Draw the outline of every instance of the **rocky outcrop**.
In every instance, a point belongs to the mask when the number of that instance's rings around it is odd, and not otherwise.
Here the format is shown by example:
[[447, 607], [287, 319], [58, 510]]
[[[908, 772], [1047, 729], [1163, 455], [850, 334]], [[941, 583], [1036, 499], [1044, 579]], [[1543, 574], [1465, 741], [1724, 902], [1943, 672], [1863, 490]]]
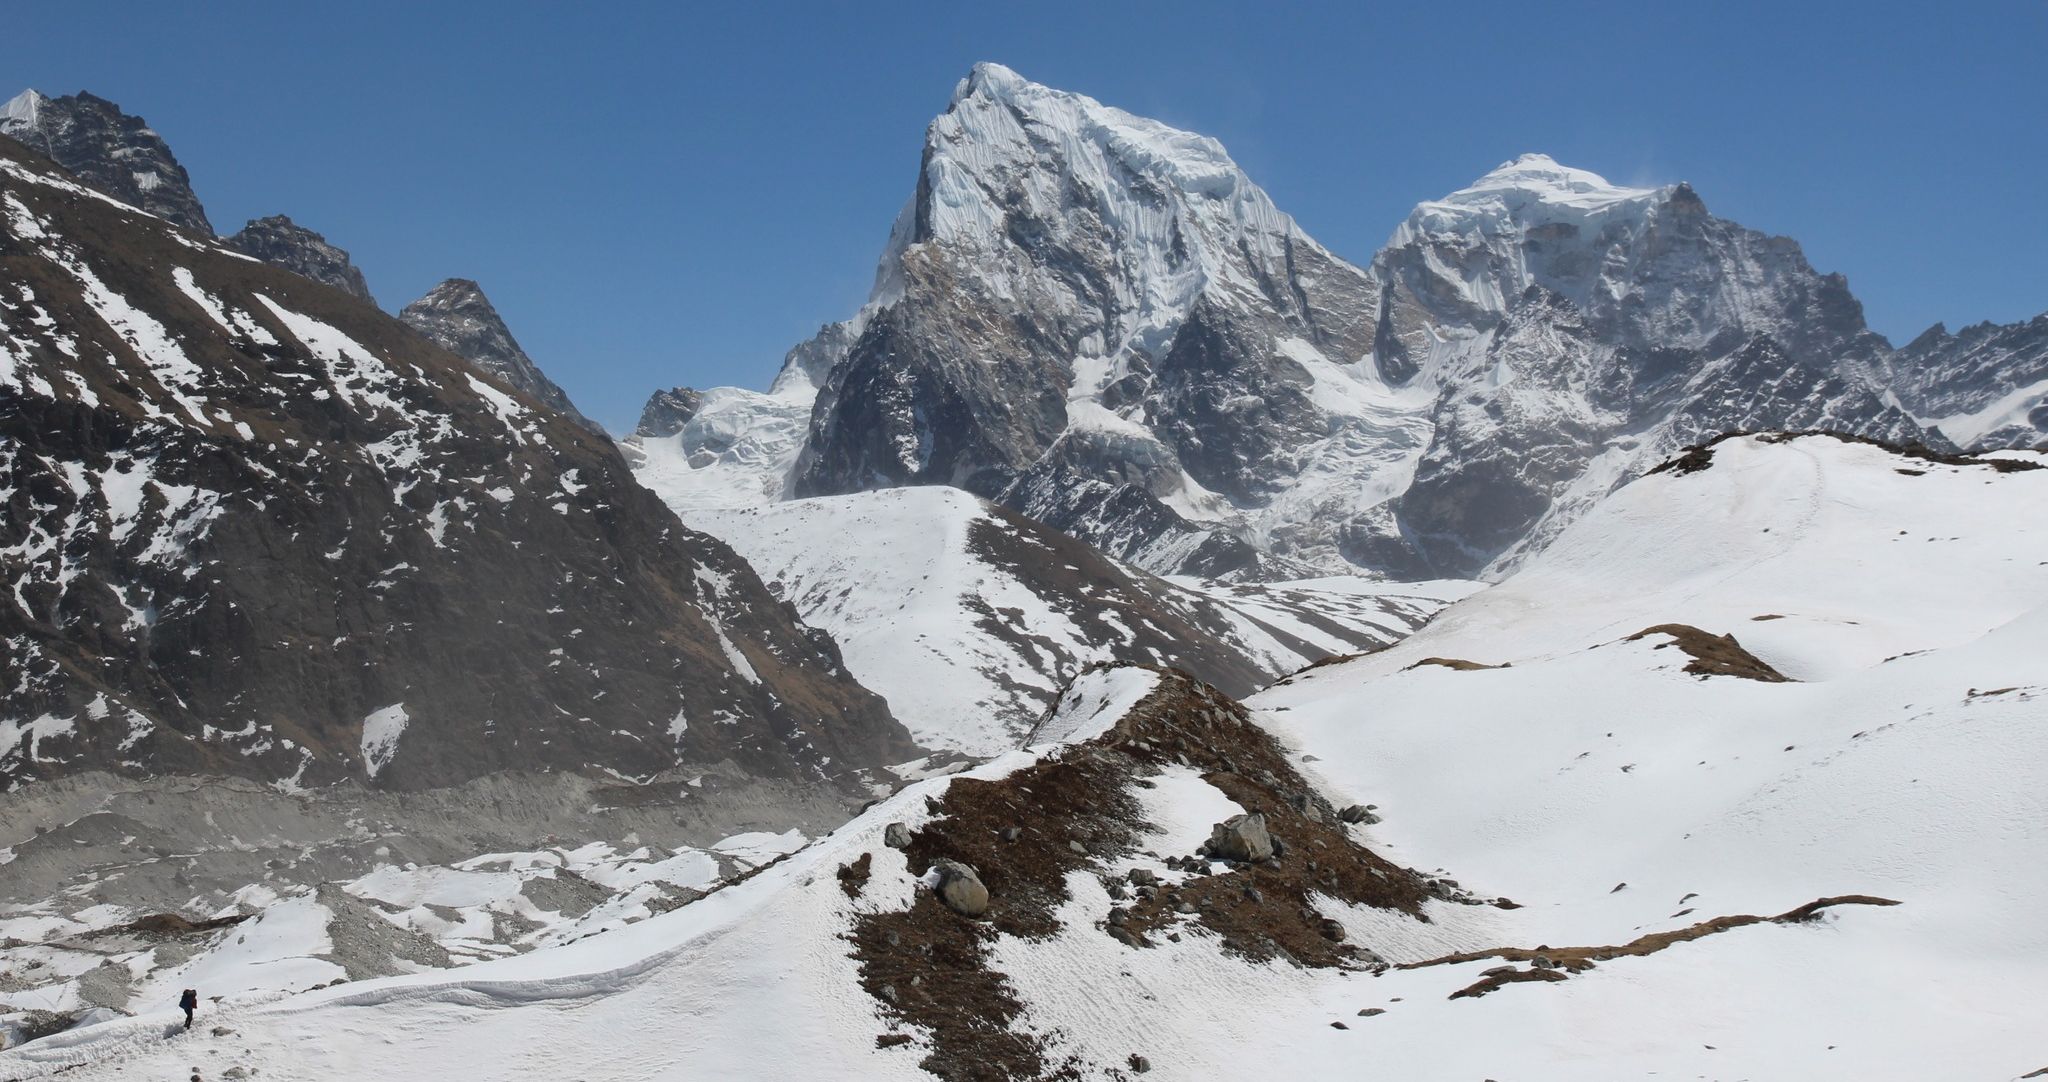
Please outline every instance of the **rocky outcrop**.
[[604, 435], [602, 427], [578, 412], [565, 393], [547, 377], [521, 347], [477, 283], [466, 279], [447, 279], [399, 312], [399, 318], [442, 348], [470, 362], [473, 366], [562, 414], [593, 433]]
[[646, 403], [634, 434], [640, 437], [657, 439], [678, 435], [703, 406], [704, 397], [702, 393], [686, 386], [657, 392]]
[[183, 168], [164, 141], [142, 118], [124, 113], [115, 103], [85, 92], [52, 98], [31, 88], [0, 107], [0, 135], [6, 135], [57, 162], [85, 185], [182, 227], [210, 236], [213, 230]]
[[300, 226], [283, 214], [249, 221], [242, 230], [227, 238], [225, 242], [232, 248], [315, 281], [338, 288], [371, 303], [375, 303], [361, 271], [352, 264], [348, 252], [327, 242], [322, 235]]
[[688, 529], [633, 479], [615, 448], [557, 413], [509, 392], [374, 308], [96, 197], [17, 143], [0, 140], [0, 572], [12, 586], [0, 603], [1, 785], [91, 769], [150, 774], [229, 774], [298, 787], [351, 779], [389, 789], [441, 785], [498, 771], [595, 770], [642, 779], [689, 764], [729, 763], [767, 777], [828, 779], [916, 752], [885, 706], [847, 673], [831, 640], [801, 623], [724, 544]]

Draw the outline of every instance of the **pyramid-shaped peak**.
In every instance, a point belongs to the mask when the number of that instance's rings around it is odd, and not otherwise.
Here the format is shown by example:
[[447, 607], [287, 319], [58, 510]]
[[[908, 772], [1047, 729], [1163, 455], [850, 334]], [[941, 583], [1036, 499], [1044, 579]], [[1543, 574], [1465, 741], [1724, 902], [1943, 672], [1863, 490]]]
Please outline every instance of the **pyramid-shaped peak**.
[[0, 122], [29, 127], [34, 127], [39, 121], [39, 116], [42, 105], [48, 100], [46, 95], [30, 87], [0, 106]]

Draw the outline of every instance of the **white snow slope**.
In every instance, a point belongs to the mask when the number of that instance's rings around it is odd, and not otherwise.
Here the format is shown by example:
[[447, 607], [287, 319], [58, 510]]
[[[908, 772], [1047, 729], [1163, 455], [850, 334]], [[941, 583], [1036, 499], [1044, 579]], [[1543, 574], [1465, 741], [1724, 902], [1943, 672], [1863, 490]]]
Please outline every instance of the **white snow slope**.
[[[1128, 949], [1096, 928], [1112, 903], [1094, 874], [1071, 875], [1062, 931], [1042, 941], [997, 936], [988, 951], [1026, 1007], [1020, 1022], [1095, 1078], [1128, 1077], [1127, 1056], [1142, 1053], [1159, 1079], [1383, 1076], [1402, 1079], [1872, 1079], [2013, 1078], [2048, 1064], [2038, 1022], [2048, 1011], [2048, 819], [2041, 795], [2048, 750], [2048, 473], [1935, 464], [1825, 437], [1722, 442], [1705, 471], [1655, 474], [1623, 489], [1507, 582], [1455, 605], [1414, 637], [1384, 652], [1304, 673], [1253, 701], [1335, 803], [1374, 801], [1386, 820], [1357, 830], [1380, 852], [1417, 869], [1443, 868], [1480, 896], [1512, 896], [1520, 910], [1430, 902], [1428, 924], [1387, 912], [1329, 907], [1352, 940], [1399, 964], [1472, 948], [1611, 945], [1723, 914], [1775, 914], [1824, 896], [1861, 893], [1897, 900], [1897, 907], [1839, 907], [1812, 924], [1744, 926], [1643, 957], [1614, 958], [1558, 984], [1512, 984], [1481, 999], [1449, 999], [1495, 960], [1369, 974], [1242, 962], [1191, 925], [1181, 941]], [[861, 989], [844, 934], [857, 911], [900, 908], [917, 885], [880, 833], [893, 820], [917, 826], [951, 778], [917, 782], [788, 860], [680, 910], [592, 939], [463, 970], [362, 982], [264, 1003], [229, 999], [205, 1017], [235, 1034], [162, 1039], [172, 1011], [88, 1027], [0, 1055], [0, 1077], [181, 1078], [187, 1066], [259, 1068], [258, 1078], [922, 1078], [923, 1041], [877, 1050], [891, 1024]], [[1156, 831], [1137, 848], [1181, 853], [1237, 807], [1203, 777], [1170, 765], [1141, 793]], [[1792, 682], [1686, 675], [1680, 649], [1626, 636], [1669, 621], [1735, 635]], [[1143, 682], [1111, 670], [1087, 675], [1043, 731], [1087, 736]], [[858, 900], [840, 891], [832, 870], [867, 852], [873, 875]], [[974, 771], [997, 777], [1049, 752], [1039, 746]], [[1417, 663], [1435, 656], [1511, 667], [1467, 671]]]
[[[1497, 917], [1499, 941], [1516, 945], [1609, 944], [1726, 913], [1776, 914], [1822, 896], [1867, 893], [1901, 901], [1899, 908], [1845, 908], [1820, 928], [1743, 928], [1644, 958], [1617, 960], [1559, 986], [1512, 986], [1476, 1004], [1424, 1004], [1432, 1021], [1375, 1029], [1374, 1057], [1432, 1066], [1429, 1077], [2010, 1078], [2048, 1063], [2037, 1022], [2048, 1012], [2048, 803], [2048, 470], [2000, 474], [1985, 466], [1943, 466], [1821, 436], [1772, 445], [1750, 437], [1721, 443], [1705, 472], [1651, 475], [1616, 494], [1509, 581], [1448, 610], [1418, 635], [1381, 654], [1306, 674], [1253, 700], [1287, 738], [1315, 751], [1331, 789], [1380, 804], [1382, 851], [1407, 865], [1449, 868], [1470, 890], [1508, 895], [1528, 907]], [[1727, 634], [1796, 682], [1684, 675], [1685, 656], [1663, 635], [1625, 641], [1639, 630], [1673, 621]], [[1434, 656], [1512, 667], [1472, 672], [1416, 663]]]

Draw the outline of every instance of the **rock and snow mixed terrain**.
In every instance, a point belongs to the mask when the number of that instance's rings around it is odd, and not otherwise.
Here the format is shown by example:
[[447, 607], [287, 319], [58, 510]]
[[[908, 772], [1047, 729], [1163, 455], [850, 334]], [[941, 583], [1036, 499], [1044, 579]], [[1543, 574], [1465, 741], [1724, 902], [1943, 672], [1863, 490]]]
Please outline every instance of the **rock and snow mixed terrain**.
[[[170, 1009], [52, 1036], [0, 1059], [0, 1077], [133, 1077], [185, 1068], [313, 1077], [558, 1074], [589, 1078], [818, 1072], [840, 1077], [1247, 1078], [1371, 1063], [1394, 1077], [2016, 1077], [2043, 1064], [2030, 1021], [2048, 1001], [2048, 947], [2032, 909], [2045, 892], [2038, 779], [2048, 766], [2048, 694], [2038, 663], [2048, 639], [2048, 475], [2040, 456], [1938, 461], [1828, 436], [1733, 438], [1621, 490], [1503, 583], [1464, 600], [1396, 647], [1300, 674], [1241, 706], [1179, 675], [1123, 668], [1083, 673], [1025, 747], [956, 776], [917, 782], [777, 865], [677, 910], [606, 935], [446, 974], [387, 977], [282, 999], [258, 993], [210, 1005], [199, 1034], [164, 1040]], [[1253, 837], [1234, 817], [1252, 810], [1281, 844], [1272, 862], [1219, 859]], [[938, 893], [948, 860], [972, 865], [988, 899], [980, 917], [962, 915], [974, 892]]]
[[603, 429], [577, 411], [561, 388], [545, 375], [519, 345], [477, 282], [465, 279], [448, 279], [400, 311], [399, 318], [442, 348], [468, 361], [484, 372], [578, 422], [601, 437]]
[[[0, 138], [0, 548], [0, 823], [0, 1021], [40, 1026], [153, 1000], [158, 983], [203, 977], [236, 986], [301, 989], [333, 970], [354, 978], [457, 964], [639, 919], [761, 859], [790, 832], [828, 830], [918, 750], [881, 701], [845, 670], [834, 644], [774, 597], [731, 549], [686, 527], [634, 480], [613, 445], [514, 385], [498, 384], [359, 298], [269, 266], [76, 183], [48, 160]], [[484, 889], [477, 878], [493, 860], [510, 861]]]
[[0, 133], [50, 158], [88, 186], [170, 222], [209, 236], [213, 230], [184, 170], [162, 138], [139, 117], [122, 112], [118, 105], [89, 93], [52, 97], [29, 88], [0, 107]]
[[639, 468], [706, 507], [909, 485], [952, 485], [991, 498], [1152, 572], [1262, 581], [1365, 570], [1403, 578], [1499, 576], [1622, 483], [1689, 445], [1725, 431], [1833, 429], [1887, 440], [1988, 449], [2041, 442], [2048, 345], [2035, 323], [1931, 333], [1899, 352], [1869, 329], [1843, 278], [1814, 271], [1796, 244], [1712, 216], [1689, 185], [1630, 189], [1532, 153], [1505, 163], [1463, 190], [1420, 204], [1365, 267], [1347, 263], [1309, 239], [1214, 142], [982, 64], [928, 129], [915, 194], [892, 230], [866, 307], [791, 352], [769, 395], [723, 388], [704, 394], [704, 422], [669, 411]]
[[[0, 107], [0, 133], [52, 159], [81, 184], [209, 239], [214, 233], [187, 175], [163, 140], [141, 117], [123, 113], [117, 105], [87, 93], [54, 99], [30, 88]], [[438, 345], [603, 435], [601, 427], [581, 415], [560, 389], [525, 355], [475, 281], [450, 278], [403, 310], [399, 316]], [[374, 303], [368, 284], [345, 250], [282, 214], [253, 220], [222, 242], [238, 252]]]
[[[1267, 586], [1163, 581], [958, 488], [920, 487], [801, 499], [757, 509], [714, 511], [676, 507], [686, 523], [728, 542], [808, 623], [833, 635], [852, 674], [887, 699], [896, 715], [924, 747], [986, 757], [1014, 747], [1074, 675], [1094, 664], [1116, 662], [1179, 667], [1231, 693], [1244, 694], [1326, 657], [1375, 649], [1397, 640], [1474, 586], [1461, 582], [1391, 584], [1348, 578]], [[661, 493], [658, 478], [640, 474]]]
[[639, 484], [611, 444], [517, 390], [495, 383], [359, 299], [249, 259], [84, 188], [15, 143], [0, 143], [0, 527], [0, 687], [0, 787], [89, 770], [226, 774], [303, 787], [345, 780], [401, 789], [453, 784], [498, 770], [610, 770], [641, 781], [684, 766], [734, 762], [765, 775], [823, 780], [909, 758], [916, 751], [881, 701], [846, 672], [832, 643], [775, 599], [727, 546], [686, 528]]

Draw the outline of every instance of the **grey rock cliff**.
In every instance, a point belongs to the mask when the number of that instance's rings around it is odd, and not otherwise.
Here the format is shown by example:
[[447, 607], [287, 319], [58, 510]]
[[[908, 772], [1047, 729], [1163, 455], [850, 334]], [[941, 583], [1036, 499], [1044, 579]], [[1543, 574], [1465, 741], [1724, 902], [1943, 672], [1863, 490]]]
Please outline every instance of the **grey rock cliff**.
[[209, 235], [214, 232], [184, 170], [166, 143], [142, 118], [124, 113], [116, 104], [86, 92], [53, 98], [30, 89], [0, 107], [0, 131], [53, 160], [90, 187], [182, 227]]

